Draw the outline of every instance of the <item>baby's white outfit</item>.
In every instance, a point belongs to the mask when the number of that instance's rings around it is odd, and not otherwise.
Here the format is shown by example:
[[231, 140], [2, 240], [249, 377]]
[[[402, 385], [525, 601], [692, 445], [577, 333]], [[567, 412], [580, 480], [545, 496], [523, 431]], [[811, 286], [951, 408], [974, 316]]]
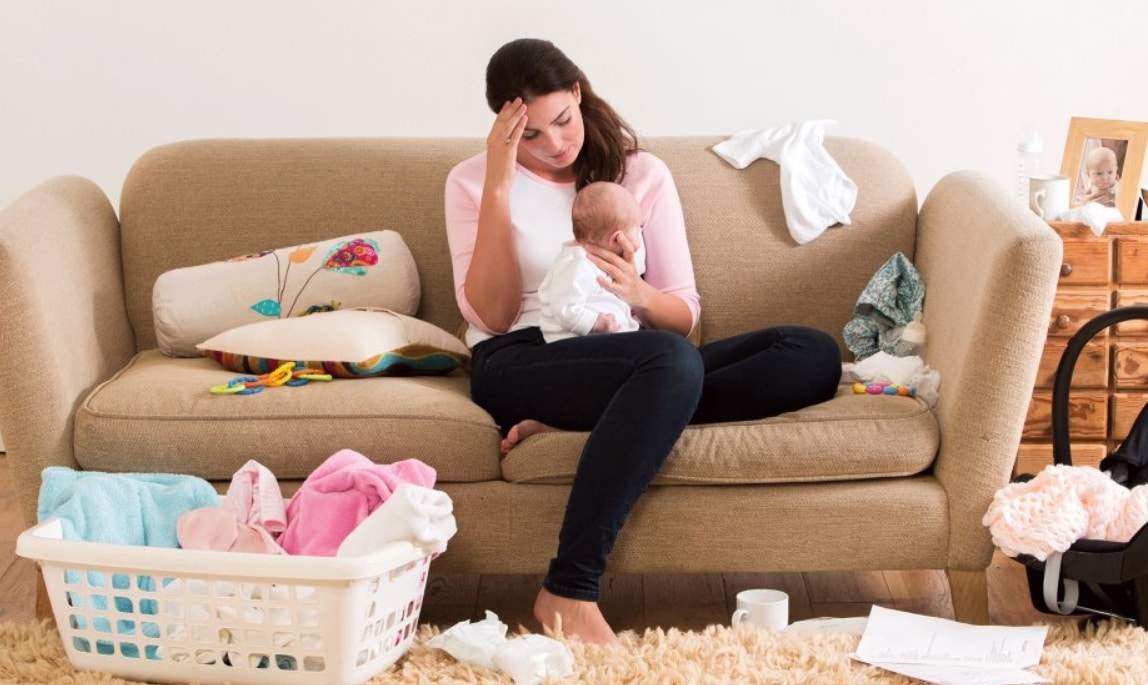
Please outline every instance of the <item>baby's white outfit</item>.
[[[589, 334], [599, 314], [605, 313], [612, 314], [619, 327], [616, 332], [636, 331], [640, 327], [627, 303], [606, 289], [598, 282], [598, 278], [609, 279], [606, 273], [594, 264], [583, 247], [575, 241], [564, 242], [558, 255], [539, 287], [538, 294], [540, 305], [540, 328], [547, 343]], [[640, 274], [645, 272], [644, 243], [640, 243], [635, 254], [635, 264]]]

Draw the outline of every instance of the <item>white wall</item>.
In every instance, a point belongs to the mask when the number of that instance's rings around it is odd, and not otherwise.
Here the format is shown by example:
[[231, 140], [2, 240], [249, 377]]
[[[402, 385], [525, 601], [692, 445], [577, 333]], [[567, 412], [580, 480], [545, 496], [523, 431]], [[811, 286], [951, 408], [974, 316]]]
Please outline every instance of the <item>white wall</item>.
[[0, 17], [0, 207], [52, 174], [90, 176], [118, 203], [119, 188], [132, 161], [155, 144], [196, 137], [485, 135], [491, 117], [483, 101], [483, 69], [489, 54], [506, 40], [525, 35], [551, 38], [581, 65], [597, 89], [645, 135], [724, 134], [806, 118], [832, 118], [840, 122], [832, 133], [878, 140], [905, 161], [922, 195], [945, 173], [962, 167], [982, 170], [1011, 184], [1017, 135], [1031, 122], [1044, 134], [1049, 167], [1058, 168], [1070, 116], [1148, 120], [1148, 1], [1110, 0], [1102, 5], [1064, 0], [898, 0], [863, 2], [849, 0], [689, 2], [596, 0], [552, 3], [539, 0], [388, 2], [384, 0], [350, 0], [337, 2], [201, 0], [183, 3], [154, 0], [4, 0]]

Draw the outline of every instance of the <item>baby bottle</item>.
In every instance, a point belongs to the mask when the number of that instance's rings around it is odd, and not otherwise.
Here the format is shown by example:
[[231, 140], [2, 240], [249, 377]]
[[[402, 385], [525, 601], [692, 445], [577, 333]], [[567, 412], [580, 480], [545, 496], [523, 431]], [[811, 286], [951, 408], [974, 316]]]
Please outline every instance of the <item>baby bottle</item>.
[[1036, 128], [1030, 128], [1017, 143], [1017, 171], [1016, 188], [1017, 198], [1028, 207], [1029, 201], [1029, 177], [1039, 174], [1040, 160], [1043, 149], [1042, 140]]
[[926, 336], [925, 326], [921, 320], [922, 314], [918, 311], [910, 322], [904, 326], [900, 339], [895, 345], [896, 357], [918, 356], [922, 354]]

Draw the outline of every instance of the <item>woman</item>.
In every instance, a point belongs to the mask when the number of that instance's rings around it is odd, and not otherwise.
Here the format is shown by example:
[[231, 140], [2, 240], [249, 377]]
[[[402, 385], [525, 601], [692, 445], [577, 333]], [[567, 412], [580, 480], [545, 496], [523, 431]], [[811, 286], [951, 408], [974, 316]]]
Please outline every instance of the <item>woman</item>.
[[[488, 105], [497, 115], [487, 139], [486, 151], [457, 165], [448, 176], [445, 193], [447, 226], [458, 304], [469, 325], [467, 343], [472, 349], [472, 397], [503, 427], [505, 451], [539, 430], [590, 431], [571, 489], [554, 559], [534, 604], [534, 616], [550, 628], [560, 619], [563, 632], [592, 643], [609, 643], [617, 639], [598, 608], [599, 583], [616, 536], [637, 499], [652, 480], [687, 424], [765, 418], [832, 398], [842, 370], [837, 343], [825, 333], [794, 326], [771, 327], [695, 348], [684, 338], [697, 325], [700, 309], [679, 197], [668, 169], [660, 159], [639, 149], [635, 131], [593, 91], [584, 74], [553, 43], [523, 38], [504, 45], [492, 56], [486, 71]], [[640, 276], [634, 265], [634, 245], [627, 240], [620, 255], [590, 247], [593, 259], [611, 278], [604, 286], [628, 303], [643, 327], [633, 332], [569, 338], [546, 345], [539, 330], [538, 286], [564, 241], [572, 239], [571, 206], [576, 190], [598, 180], [619, 182], [634, 194], [642, 211], [646, 272]]]

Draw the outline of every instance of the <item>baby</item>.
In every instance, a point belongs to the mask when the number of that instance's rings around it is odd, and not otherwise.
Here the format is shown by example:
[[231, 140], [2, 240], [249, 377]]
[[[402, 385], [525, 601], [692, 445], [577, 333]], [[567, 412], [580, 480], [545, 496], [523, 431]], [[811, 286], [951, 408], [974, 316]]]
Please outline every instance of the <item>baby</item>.
[[644, 255], [640, 227], [640, 208], [631, 193], [616, 183], [594, 182], [581, 189], [575, 197], [572, 210], [573, 241], [565, 243], [541, 284], [538, 291], [541, 307], [540, 328], [547, 342], [590, 334], [635, 331], [640, 327], [628, 304], [599, 284], [599, 279], [608, 279], [607, 274], [593, 263], [583, 245], [598, 245], [621, 256], [620, 238], [624, 235], [635, 248], [635, 265], [640, 275], [644, 270]]
[[1085, 157], [1085, 164], [1087, 176], [1087, 184], [1077, 199], [1077, 203], [1097, 202], [1108, 207], [1115, 207], [1119, 180], [1117, 156], [1111, 148], [1101, 146], [1090, 150]]

